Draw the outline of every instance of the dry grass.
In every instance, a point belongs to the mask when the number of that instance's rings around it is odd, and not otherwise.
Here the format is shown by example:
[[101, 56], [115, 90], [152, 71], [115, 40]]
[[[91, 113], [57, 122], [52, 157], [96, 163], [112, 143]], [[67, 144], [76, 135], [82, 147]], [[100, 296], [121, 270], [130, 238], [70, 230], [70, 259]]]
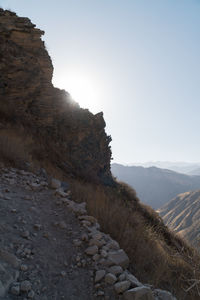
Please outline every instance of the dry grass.
[[190, 279], [195, 277], [196, 279], [200, 279], [199, 264], [199, 257], [192, 248], [190, 248], [184, 240], [170, 231], [164, 224], [162, 220], [154, 210], [147, 206], [141, 204], [136, 196], [135, 191], [126, 185], [121, 183], [114, 187], [108, 187], [73, 181], [71, 183], [72, 197], [78, 201], [86, 201], [89, 213], [97, 218], [103, 231], [108, 233], [119, 242], [121, 247], [126, 250], [131, 260], [131, 269], [138, 278], [143, 282], [147, 282], [157, 287], [163, 288], [171, 291], [177, 295], [178, 299], [200, 299], [195, 285], [189, 292], [184, 292], [191, 286]]
[[0, 161], [7, 165], [10, 165], [17, 168], [22, 168], [26, 167], [26, 164], [31, 161], [31, 156], [28, 150], [24, 144], [24, 140], [19, 136], [12, 134], [12, 132], [7, 133], [9, 132], [5, 131], [7, 132], [1, 132], [0, 135]]

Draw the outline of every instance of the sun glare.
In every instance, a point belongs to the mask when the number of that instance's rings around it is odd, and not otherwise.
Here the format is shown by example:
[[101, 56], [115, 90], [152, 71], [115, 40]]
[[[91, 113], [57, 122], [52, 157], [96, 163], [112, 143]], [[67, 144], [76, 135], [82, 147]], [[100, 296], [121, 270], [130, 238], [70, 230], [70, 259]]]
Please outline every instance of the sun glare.
[[83, 108], [87, 108], [93, 112], [94, 113], [98, 112], [99, 110], [99, 106], [100, 100], [99, 93], [95, 79], [85, 74], [83, 74], [79, 72], [71, 72], [62, 76], [62, 80], [55, 80], [55, 82], [57, 86], [64, 89], [69, 92], [72, 98]]

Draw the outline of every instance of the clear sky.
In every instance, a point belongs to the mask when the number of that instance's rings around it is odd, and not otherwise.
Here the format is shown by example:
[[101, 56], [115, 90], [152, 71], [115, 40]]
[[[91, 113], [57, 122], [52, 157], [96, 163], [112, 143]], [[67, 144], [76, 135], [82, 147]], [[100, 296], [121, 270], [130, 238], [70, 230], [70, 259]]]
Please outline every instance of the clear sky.
[[200, 0], [57, 0], [0, 0], [0, 6], [14, 10], [18, 15], [28, 17], [40, 28], [46, 31], [44, 38], [54, 64], [54, 85], [67, 90], [82, 107], [87, 107], [94, 113], [103, 111], [107, 126], [105, 131], [113, 137], [112, 148], [114, 161], [124, 163], [151, 161], [200, 161], [200, 36]]

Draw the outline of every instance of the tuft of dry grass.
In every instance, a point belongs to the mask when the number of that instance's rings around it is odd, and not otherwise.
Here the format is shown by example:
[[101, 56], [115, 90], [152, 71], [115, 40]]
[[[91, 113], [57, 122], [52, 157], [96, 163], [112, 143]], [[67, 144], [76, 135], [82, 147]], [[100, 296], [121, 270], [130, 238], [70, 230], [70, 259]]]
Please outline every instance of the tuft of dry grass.
[[113, 238], [117, 240], [122, 248], [127, 252], [131, 261], [130, 269], [142, 282], [152, 284], [157, 287], [169, 290], [176, 295], [178, 299], [189, 299], [191, 300], [200, 299], [197, 289], [195, 286], [189, 290], [190, 285], [190, 280], [195, 276], [196, 279], [200, 279], [200, 258], [196, 252], [180, 237], [167, 228], [157, 213], [151, 208], [141, 203], [137, 197], [135, 191], [124, 183], [117, 183], [115, 187], [107, 187], [100, 185], [96, 185], [74, 180], [71, 183], [72, 198], [78, 202], [86, 201], [89, 213], [97, 218], [103, 231], [110, 234]]
[[26, 165], [26, 163], [31, 161], [31, 157], [29, 153], [24, 144], [23, 140], [18, 136], [17, 136], [10, 134], [1, 133], [0, 136], [0, 159], [3, 163], [19, 168], [24, 168]]

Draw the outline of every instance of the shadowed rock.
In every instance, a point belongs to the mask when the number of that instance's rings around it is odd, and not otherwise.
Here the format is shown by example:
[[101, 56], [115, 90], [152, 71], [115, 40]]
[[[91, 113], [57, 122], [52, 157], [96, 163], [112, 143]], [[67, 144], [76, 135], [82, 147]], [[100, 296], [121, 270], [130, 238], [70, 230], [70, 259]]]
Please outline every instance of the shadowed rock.
[[111, 153], [109, 145], [111, 138], [105, 134], [105, 123], [102, 112], [94, 115], [86, 109], [81, 109], [77, 103], [73, 101], [67, 92], [53, 87], [52, 82], [53, 68], [52, 63], [41, 37], [45, 33], [35, 27], [28, 18], [24, 18], [18, 17], [15, 13], [1, 9], [0, 10], [0, 107], [0, 117], [3, 128], [12, 128], [23, 127], [28, 134], [32, 137], [35, 145], [31, 153], [33, 157], [40, 161], [49, 163], [66, 174], [90, 180], [103, 182], [107, 184], [112, 184], [112, 178], [110, 172], [110, 163]]

